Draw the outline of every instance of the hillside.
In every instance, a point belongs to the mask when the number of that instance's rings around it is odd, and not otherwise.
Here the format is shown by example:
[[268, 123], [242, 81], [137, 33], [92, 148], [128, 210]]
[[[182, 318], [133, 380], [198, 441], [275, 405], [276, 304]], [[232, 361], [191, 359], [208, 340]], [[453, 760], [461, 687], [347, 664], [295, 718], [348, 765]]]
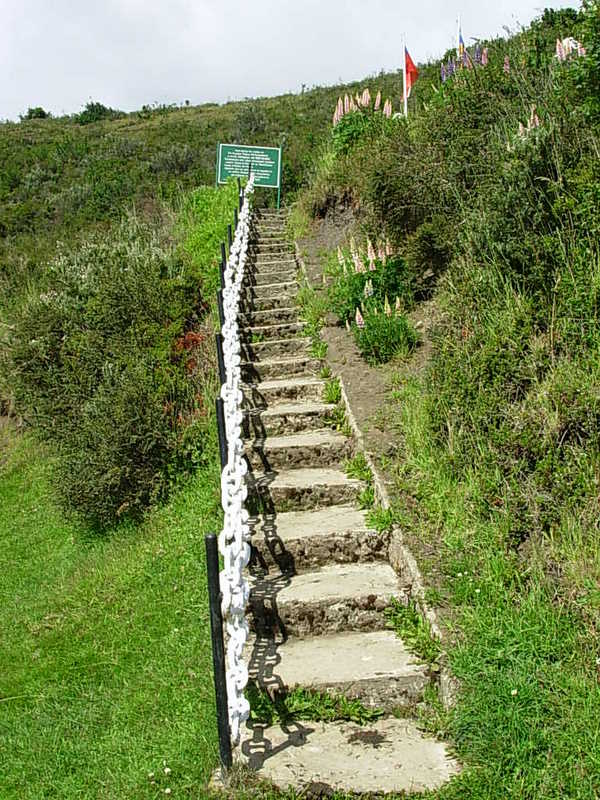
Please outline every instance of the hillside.
[[[426, 590], [392, 615], [394, 626], [431, 669], [432, 687], [411, 713], [427, 731], [451, 743], [464, 768], [431, 800], [593, 800], [600, 795], [600, 561], [598, 548], [600, 465], [600, 3], [586, 0], [581, 10], [546, 11], [527, 28], [469, 49], [470, 64], [451, 68], [454, 51], [421, 68], [406, 118], [383, 115], [373, 102], [378, 90], [400, 108], [401, 78], [397, 72], [353, 84], [217, 106], [149, 109], [83, 123], [81, 119], [37, 119], [0, 125], [0, 229], [0, 403], [13, 419], [0, 423], [0, 520], [10, 624], [2, 634], [6, 662], [0, 700], [10, 757], [9, 797], [156, 797], [172, 786], [183, 797], [199, 797], [216, 760], [213, 699], [206, 664], [209, 631], [199, 533], [220, 525], [218, 469], [213, 405], [216, 387], [213, 339], [219, 248], [237, 201], [237, 186], [212, 189], [217, 141], [285, 145], [283, 196], [291, 208], [289, 229], [311, 259], [313, 285], [298, 294], [311, 356], [321, 360], [334, 340], [339, 371], [352, 361], [355, 397], [373, 391], [366, 426], [379, 444], [374, 457], [391, 484], [392, 509], [376, 508], [371, 484], [360, 494], [378, 532], [400, 531], [424, 578]], [[313, 698], [296, 698], [301, 711], [253, 695], [253, 713], [267, 717], [320, 719]], [[235, 800], [292, 799], [243, 778], [230, 789]], [[368, 88], [370, 97], [331, 125], [337, 99]], [[436, 675], [448, 668], [457, 681], [455, 705], [444, 704]], [[341, 388], [332, 380], [326, 390], [339, 404]], [[568, 36], [580, 44], [567, 54], [559, 49]], [[331, 425], [348, 428], [341, 406]], [[431, 616], [439, 623], [440, 641], [432, 637]]]

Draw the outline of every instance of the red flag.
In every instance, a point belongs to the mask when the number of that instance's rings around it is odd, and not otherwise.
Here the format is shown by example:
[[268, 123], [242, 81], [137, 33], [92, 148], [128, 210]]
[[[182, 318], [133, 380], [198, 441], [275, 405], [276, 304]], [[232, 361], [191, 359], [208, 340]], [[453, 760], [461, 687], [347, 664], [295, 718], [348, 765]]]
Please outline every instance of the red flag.
[[411, 89], [418, 77], [419, 73], [406, 48], [405, 49], [405, 71], [406, 79], [405, 94], [406, 98], [410, 97]]

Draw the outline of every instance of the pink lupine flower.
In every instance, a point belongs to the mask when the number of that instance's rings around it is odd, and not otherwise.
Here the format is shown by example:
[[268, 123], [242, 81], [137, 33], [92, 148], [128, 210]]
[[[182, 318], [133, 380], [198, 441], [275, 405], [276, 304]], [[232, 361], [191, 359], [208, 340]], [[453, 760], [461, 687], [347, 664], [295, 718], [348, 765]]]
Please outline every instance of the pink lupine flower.
[[519, 137], [521, 138], [525, 138], [526, 132], [526, 130], [522, 122], [519, 122]]
[[380, 244], [379, 243], [377, 256], [381, 263], [385, 266], [386, 262], [386, 255], [384, 247]]
[[510, 60], [508, 55], [506, 55], [504, 59], [503, 71], [507, 74], [511, 73], [510, 72]]
[[375, 259], [376, 256], [374, 248], [372, 243], [370, 239], [368, 239], [367, 242], [367, 254], [369, 259], [371, 260]]
[[389, 318], [392, 314], [392, 311], [387, 294], [385, 295], [384, 308], [384, 312]]
[[387, 256], [391, 256], [393, 253], [391, 242], [389, 240], [386, 236], [385, 252]]
[[355, 273], [361, 273], [365, 272], [365, 267], [361, 257], [357, 252], [353, 256], [353, 260], [355, 268]]
[[346, 94], [344, 98], [344, 112], [345, 114], [349, 113], [350, 109], [350, 101], [348, 95]]
[[332, 123], [334, 127], [337, 125], [338, 121], [337, 110], [333, 113]]
[[378, 91], [376, 97], [375, 101], [374, 108], [375, 111], [379, 110], [381, 103], [381, 91]]
[[579, 57], [582, 57], [586, 55], [586, 50], [584, 46], [579, 42], [577, 44], [577, 53]]
[[353, 97], [350, 97], [350, 111], [354, 112], [354, 111], [358, 110], [356, 108], [355, 102]]
[[390, 99], [388, 98], [385, 102], [383, 110], [383, 114], [388, 118], [391, 118], [392, 114], [392, 105]]
[[563, 44], [561, 40], [557, 38], [556, 43], [556, 56], [559, 62], [565, 62], [566, 56]]
[[337, 255], [339, 266], [343, 266], [345, 262], [345, 259], [342, 251], [341, 246], [338, 245], [337, 251]]
[[484, 47], [482, 52], [481, 59], [481, 65], [483, 66], [487, 66], [488, 62], [488, 48]]
[[529, 129], [536, 128], [540, 127], [540, 120], [535, 105], [531, 105], [531, 112], [530, 116], [529, 125], [528, 124]]
[[365, 322], [364, 324], [364, 319], [359, 309], [357, 307], [355, 316], [355, 320], [357, 327], [362, 328], [360, 329], [364, 328]]
[[369, 270], [373, 272], [376, 271], [376, 266], [374, 258], [370, 258], [372, 259], [369, 259]]

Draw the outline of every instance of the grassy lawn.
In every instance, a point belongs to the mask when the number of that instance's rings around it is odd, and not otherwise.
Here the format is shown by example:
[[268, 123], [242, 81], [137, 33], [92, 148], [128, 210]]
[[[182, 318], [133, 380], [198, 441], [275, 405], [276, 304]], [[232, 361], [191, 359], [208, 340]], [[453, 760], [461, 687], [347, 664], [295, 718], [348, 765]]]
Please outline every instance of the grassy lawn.
[[0, 633], [0, 791], [3, 800], [54, 798], [155, 798], [169, 786], [173, 797], [203, 797], [205, 783], [217, 761], [217, 755], [203, 534], [219, 527], [218, 470], [208, 467], [174, 495], [169, 504], [149, 514], [140, 525], [124, 524], [100, 536], [59, 510], [50, 488], [51, 460], [33, 437], [6, 429], [0, 432], [0, 604], [3, 612]]

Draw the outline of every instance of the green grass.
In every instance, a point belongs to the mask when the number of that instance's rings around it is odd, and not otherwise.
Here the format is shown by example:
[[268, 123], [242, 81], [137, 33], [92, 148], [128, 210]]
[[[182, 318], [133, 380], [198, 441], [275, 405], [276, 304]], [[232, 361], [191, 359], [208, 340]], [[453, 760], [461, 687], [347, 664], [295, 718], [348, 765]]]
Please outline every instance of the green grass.
[[438, 658], [441, 651], [440, 642], [433, 637], [429, 625], [415, 606], [413, 601], [406, 606], [393, 599], [385, 614], [389, 624], [403, 641], [410, 650], [428, 663], [434, 663]]
[[[2, 756], [2, 800], [39, 800], [43, 798], [156, 798], [168, 785], [176, 797], [203, 797], [202, 788], [217, 760], [203, 533], [219, 529], [218, 471], [213, 467], [201, 472], [163, 507], [149, 514], [141, 525], [122, 525], [101, 537], [61, 513], [50, 487], [52, 461], [31, 435], [8, 434], [9, 459], [0, 466], [0, 604], [3, 610], [0, 634], [0, 737]], [[147, 777], [151, 771], [157, 776], [156, 786]]]
[[[598, 679], [598, 643], [594, 632], [598, 601], [589, 577], [597, 573], [598, 557], [573, 527], [568, 549], [549, 537], [533, 545], [529, 556], [506, 546], [511, 523], [502, 509], [482, 514], [482, 495], [491, 476], [481, 469], [461, 478], [453, 468], [451, 457], [433, 441], [430, 433], [425, 388], [417, 379], [407, 379], [402, 389], [396, 389], [390, 413], [404, 444], [398, 471], [398, 492], [412, 500], [402, 526], [413, 540], [421, 541], [437, 554], [434, 560], [421, 562], [427, 575], [432, 566], [438, 571], [437, 601], [450, 632], [447, 653], [450, 667], [462, 686], [457, 707], [442, 722], [466, 769], [450, 786], [433, 795], [440, 800], [502, 800], [509, 798], [593, 800], [600, 792], [600, 744], [597, 721], [600, 716], [600, 687]], [[428, 641], [416, 616], [403, 611], [397, 619], [402, 637]], [[561, 579], [557, 580], [550, 567], [560, 563]]]
[[323, 390], [323, 402], [333, 404], [339, 404], [342, 398], [340, 382], [338, 378], [334, 378], [327, 381]]

